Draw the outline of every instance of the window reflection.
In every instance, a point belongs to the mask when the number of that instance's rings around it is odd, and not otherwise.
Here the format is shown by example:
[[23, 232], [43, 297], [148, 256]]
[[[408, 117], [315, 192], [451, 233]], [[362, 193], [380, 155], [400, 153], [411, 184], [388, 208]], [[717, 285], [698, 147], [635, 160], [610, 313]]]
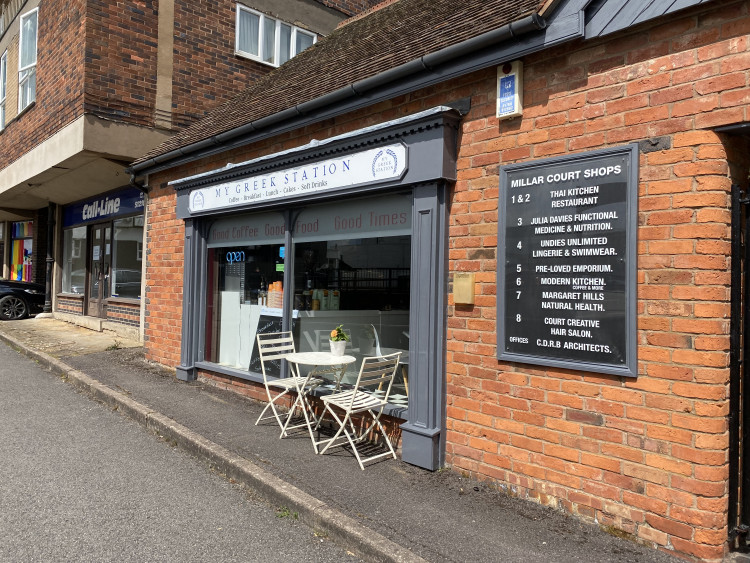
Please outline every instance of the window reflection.
[[[356, 357], [344, 377], [344, 383], [355, 380], [363, 357], [401, 351], [403, 367], [392, 400], [406, 399], [408, 370], [411, 252], [411, 196], [411, 192], [305, 207], [295, 217], [291, 249], [284, 246], [286, 227], [281, 213], [256, 213], [220, 219], [211, 226], [208, 239], [205, 360], [254, 373], [261, 373], [256, 343], [256, 334], [281, 331], [283, 312], [289, 313], [297, 351], [328, 351], [330, 331], [341, 324], [351, 339], [345, 352]], [[286, 278], [291, 281], [289, 304], [283, 301], [284, 272], [289, 266], [294, 268]], [[280, 365], [271, 366], [271, 374], [280, 375]]]

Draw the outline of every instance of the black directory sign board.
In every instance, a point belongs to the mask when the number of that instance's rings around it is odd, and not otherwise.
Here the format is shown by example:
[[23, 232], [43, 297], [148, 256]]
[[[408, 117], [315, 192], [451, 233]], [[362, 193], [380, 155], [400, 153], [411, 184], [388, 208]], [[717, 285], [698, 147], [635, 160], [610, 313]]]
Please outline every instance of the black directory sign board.
[[501, 167], [498, 249], [498, 359], [503, 360], [630, 376], [637, 376], [636, 309], [636, 245], [638, 166], [638, 145], [621, 147]]

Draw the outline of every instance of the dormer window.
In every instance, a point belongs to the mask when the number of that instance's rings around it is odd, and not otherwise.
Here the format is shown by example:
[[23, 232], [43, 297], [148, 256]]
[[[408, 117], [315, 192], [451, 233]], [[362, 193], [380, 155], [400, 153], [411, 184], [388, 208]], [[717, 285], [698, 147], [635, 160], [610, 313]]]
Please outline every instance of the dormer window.
[[273, 66], [279, 66], [315, 43], [318, 38], [315, 34], [248, 8], [238, 4], [237, 9], [236, 32], [236, 53]]

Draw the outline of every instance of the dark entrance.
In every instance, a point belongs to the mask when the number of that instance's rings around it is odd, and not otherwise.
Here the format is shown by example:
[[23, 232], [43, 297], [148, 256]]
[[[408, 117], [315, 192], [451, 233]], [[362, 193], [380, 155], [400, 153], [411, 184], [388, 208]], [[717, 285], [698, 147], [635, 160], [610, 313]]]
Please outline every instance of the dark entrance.
[[748, 216], [750, 209], [750, 194], [738, 184], [732, 187], [732, 280], [731, 345], [730, 411], [729, 415], [730, 437], [730, 462], [728, 528], [732, 547], [743, 550], [748, 549], [748, 533], [750, 529], [750, 379], [748, 375], [750, 358], [750, 282], [748, 275], [748, 266], [750, 262], [750, 222]]
[[87, 270], [88, 274], [88, 286], [89, 290], [86, 305], [86, 314], [90, 316], [106, 318], [106, 300], [109, 296], [109, 279], [111, 267], [111, 223], [91, 225], [89, 238], [91, 242], [90, 247], [89, 262]]

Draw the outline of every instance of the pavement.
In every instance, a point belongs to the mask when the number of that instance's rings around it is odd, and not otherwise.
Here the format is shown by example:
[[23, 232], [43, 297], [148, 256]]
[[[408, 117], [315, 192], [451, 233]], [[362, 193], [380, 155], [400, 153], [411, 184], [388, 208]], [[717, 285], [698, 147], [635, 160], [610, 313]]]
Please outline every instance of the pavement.
[[51, 318], [37, 318], [0, 323], [0, 340], [33, 359], [83, 393], [136, 422], [171, 445], [185, 450], [231, 481], [243, 485], [282, 512], [294, 514], [320, 536], [329, 538], [368, 561], [414, 562], [419, 561], [452, 562], [456, 561], [665, 563], [677, 561], [670, 553], [643, 546], [558, 511], [514, 496], [511, 490], [472, 480], [449, 468], [432, 473], [391, 458], [360, 469], [352, 453], [342, 447], [324, 455], [316, 455], [306, 432], [280, 439], [276, 423], [254, 425], [262, 404], [202, 381], [186, 383], [176, 380], [173, 369], [146, 362], [141, 344], [109, 332], [97, 332]]

